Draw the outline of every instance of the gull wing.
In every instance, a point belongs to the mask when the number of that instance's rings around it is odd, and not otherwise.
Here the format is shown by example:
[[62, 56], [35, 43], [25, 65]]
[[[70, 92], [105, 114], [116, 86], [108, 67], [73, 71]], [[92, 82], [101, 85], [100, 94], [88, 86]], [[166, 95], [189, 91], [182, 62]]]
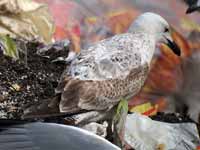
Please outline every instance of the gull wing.
[[65, 79], [67, 82], [63, 89], [62, 96], [61, 95], [60, 110], [62, 112], [77, 112], [83, 109], [88, 110], [107, 110], [115, 105], [123, 98], [130, 98], [139, 92], [139, 91], [143, 85], [147, 76], [149, 69], [147, 64], [145, 64], [131, 70], [129, 74], [124, 78], [120, 78], [103, 80], [85, 80], [75, 79], [69, 76], [66, 76]]
[[141, 59], [140, 49], [143, 45], [142, 41], [137, 37], [131, 34], [125, 33], [127, 34], [118, 35], [113, 37], [109, 39], [104, 40], [93, 45], [86, 50], [83, 50], [77, 58], [73, 61], [69, 70], [64, 73], [56, 91], [62, 93], [60, 105], [60, 112], [76, 112], [82, 109], [91, 110], [104, 110], [109, 108], [118, 103], [121, 98], [128, 97], [132, 96], [138, 92], [143, 84], [146, 78], [147, 73], [149, 69], [147, 63], [141, 64]]

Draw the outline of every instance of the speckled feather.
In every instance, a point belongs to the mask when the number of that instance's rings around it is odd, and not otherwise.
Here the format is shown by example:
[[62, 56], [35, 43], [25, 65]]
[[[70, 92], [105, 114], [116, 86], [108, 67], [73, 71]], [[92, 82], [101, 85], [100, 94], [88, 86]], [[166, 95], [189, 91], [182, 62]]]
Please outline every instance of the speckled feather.
[[[64, 73], [59, 86], [56, 91], [62, 93], [60, 105], [60, 110], [63, 112], [75, 112], [81, 109], [92, 110], [106, 110], [113, 107], [115, 105], [123, 98], [129, 98], [135, 95], [140, 90], [143, 85], [145, 80], [148, 73], [149, 67], [147, 62], [142, 61], [141, 53], [140, 49], [149, 49], [154, 47], [148, 43], [151, 38], [143, 38], [148, 35], [138, 34], [133, 34], [127, 33], [125, 34], [117, 35], [113, 37], [99, 42], [93, 45], [88, 49], [82, 51], [79, 55], [72, 63], [68, 71]], [[143, 39], [145, 40], [138, 40]]]
[[[94, 44], [86, 50], [82, 50], [82, 51], [79, 55], [75, 61], [73, 61], [68, 73], [69, 74], [74, 78], [82, 80], [95, 80], [99, 81], [100, 80], [113, 79], [122, 78], [126, 78], [127, 76], [133, 68], [136, 68], [142, 64], [141, 52], [140, 49], [145, 49], [148, 51], [149, 48], [152, 48], [152, 45], [149, 45], [151, 39], [143, 36], [147, 36], [148, 35], [127, 33], [125, 34], [117, 35], [111, 38], [107, 39], [104, 40]], [[145, 40], [140, 40], [140, 39], [144, 39]]]

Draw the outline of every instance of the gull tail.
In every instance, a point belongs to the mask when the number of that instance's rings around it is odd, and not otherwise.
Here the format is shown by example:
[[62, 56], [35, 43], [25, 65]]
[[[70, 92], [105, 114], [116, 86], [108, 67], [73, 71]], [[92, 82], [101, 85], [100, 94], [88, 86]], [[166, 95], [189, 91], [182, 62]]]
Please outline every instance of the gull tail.
[[29, 106], [26, 106], [24, 109], [24, 115], [22, 117], [23, 119], [40, 118], [48, 117], [52, 116], [56, 116], [60, 114], [59, 112], [59, 108], [58, 107], [60, 99], [60, 95], [58, 95], [56, 96], [51, 99], [49, 99], [43, 100]]

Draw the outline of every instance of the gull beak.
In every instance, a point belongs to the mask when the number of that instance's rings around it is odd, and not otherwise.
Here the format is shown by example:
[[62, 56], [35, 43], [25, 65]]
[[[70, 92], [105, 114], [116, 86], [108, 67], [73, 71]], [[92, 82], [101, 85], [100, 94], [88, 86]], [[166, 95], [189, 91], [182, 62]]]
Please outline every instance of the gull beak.
[[[181, 51], [179, 46], [174, 42], [171, 35], [170, 36], [170, 32], [169, 35], [165, 36], [165, 43], [176, 55], [180, 56], [181, 55]], [[174, 30], [172, 29], [169, 31], [171, 32]]]
[[171, 39], [166, 39], [167, 41], [167, 45], [171, 50], [172, 48], [172, 50], [176, 55], [180, 56], [181, 55], [181, 51], [179, 47], [175, 42], [170, 40]]

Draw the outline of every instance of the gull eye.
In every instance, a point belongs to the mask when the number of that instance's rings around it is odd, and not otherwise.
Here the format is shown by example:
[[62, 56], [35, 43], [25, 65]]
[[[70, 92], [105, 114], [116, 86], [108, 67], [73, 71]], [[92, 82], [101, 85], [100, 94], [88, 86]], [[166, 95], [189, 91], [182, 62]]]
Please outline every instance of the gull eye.
[[165, 28], [164, 32], [169, 32], [169, 29], [167, 28]]

